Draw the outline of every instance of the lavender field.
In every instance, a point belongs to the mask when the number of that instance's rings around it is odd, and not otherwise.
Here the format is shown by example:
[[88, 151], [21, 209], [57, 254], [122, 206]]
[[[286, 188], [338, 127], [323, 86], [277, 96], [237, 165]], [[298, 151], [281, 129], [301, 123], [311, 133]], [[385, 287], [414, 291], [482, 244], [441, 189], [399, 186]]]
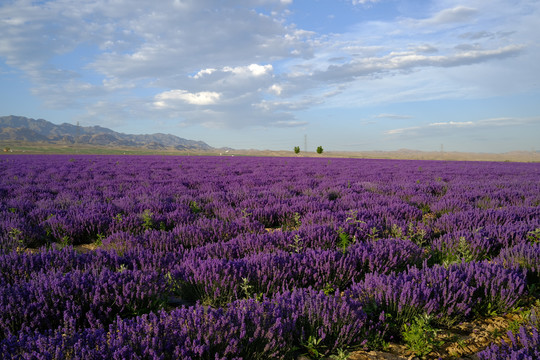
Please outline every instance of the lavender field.
[[52, 155], [14, 156], [0, 156], [0, 359], [294, 359], [298, 357], [345, 359], [353, 350], [385, 350], [390, 342], [406, 345], [416, 356], [434, 357], [438, 343], [429, 335], [464, 323], [531, 308], [526, 319], [509, 332], [504, 342], [491, 345], [473, 356], [480, 359], [540, 359], [539, 323], [534, 308], [539, 308], [540, 258], [540, 164], [307, 158], [199, 157]]

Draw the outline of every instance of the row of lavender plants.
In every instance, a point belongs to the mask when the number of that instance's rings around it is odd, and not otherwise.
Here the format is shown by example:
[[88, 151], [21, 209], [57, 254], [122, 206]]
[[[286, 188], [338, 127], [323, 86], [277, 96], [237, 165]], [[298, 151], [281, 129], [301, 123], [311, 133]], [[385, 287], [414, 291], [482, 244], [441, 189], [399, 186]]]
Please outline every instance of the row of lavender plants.
[[[481, 262], [462, 263], [450, 266], [414, 267], [402, 272], [370, 273], [344, 291], [322, 291], [300, 287], [255, 297], [239, 277], [226, 272], [200, 272], [209, 276], [191, 280], [149, 270], [156, 254], [132, 253], [120, 257], [114, 251], [80, 255], [68, 248], [38, 254], [27, 254], [17, 257], [13, 253], [3, 263], [12, 263], [19, 274], [4, 283], [1, 299], [3, 306], [0, 324], [3, 338], [0, 343], [6, 358], [31, 358], [38, 354], [62, 358], [70, 356], [86, 358], [138, 358], [209, 358], [217, 354], [223, 358], [239, 357], [250, 358], [287, 358], [298, 349], [306, 348], [321, 354], [336, 352], [339, 348], [361, 346], [374, 347], [399, 334], [394, 331], [421, 314], [433, 315], [436, 323], [446, 326], [465, 320], [485, 316], [495, 311], [503, 313], [511, 309], [525, 293], [526, 278], [523, 270], [513, 266], [509, 268], [497, 263]], [[166, 294], [173, 294], [178, 290], [179, 280], [191, 288], [195, 286], [219, 293], [228, 285], [236, 288], [230, 302], [221, 306], [206, 306], [199, 302], [171, 311], [163, 300]], [[141, 332], [149, 338], [140, 343]], [[238, 342], [232, 349], [230, 343], [233, 339]], [[74, 348], [81, 352], [72, 354]], [[160, 260], [160, 266], [167, 264]]]
[[[314, 358], [346, 349], [377, 348], [390, 340], [401, 341], [403, 329], [420, 316], [429, 316], [435, 326], [450, 327], [460, 322], [509, 311], [538, 295], [535, 285], [540, 278], [540, 166], [534, 164], [283, 158], [232, 158], [85, 156], [0, 156], [0, 358], [14, 359], [25, 358], [289, 358], [304, 351]], [[530, 353], [520, 339], [537, 336], [537, 326], [527, 326], [502, 351]], [[99, 249], [82, 255], [70, 246], [91, 243]]]

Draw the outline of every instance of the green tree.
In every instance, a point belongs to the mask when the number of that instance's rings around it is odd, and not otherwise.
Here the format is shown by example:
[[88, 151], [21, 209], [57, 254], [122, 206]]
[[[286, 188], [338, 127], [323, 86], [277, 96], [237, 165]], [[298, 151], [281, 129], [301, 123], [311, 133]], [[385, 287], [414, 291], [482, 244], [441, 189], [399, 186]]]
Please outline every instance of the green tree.
[[295, 146], [294, 149], [295, 154], [299, 154], [300, 152], [300, 147], [299, 146]]
[[316, 151], [318, 154], [322, 154], [323, 152], [323, 148], [322, 146], [318, 146], [316, 150]]

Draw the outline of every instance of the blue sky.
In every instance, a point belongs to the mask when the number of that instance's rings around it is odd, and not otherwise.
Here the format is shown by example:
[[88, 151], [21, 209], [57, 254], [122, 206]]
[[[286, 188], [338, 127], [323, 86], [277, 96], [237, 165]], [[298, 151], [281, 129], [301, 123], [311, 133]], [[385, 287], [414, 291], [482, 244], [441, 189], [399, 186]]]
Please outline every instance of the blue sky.
[[410, 0], [256, 0], [234, 1], [212, 0], [1, 0], [0, 11], [0, 115], [20, 115], [62, 123], [104, 126], [124, 133], [169, 133], [218, 147], [289, 150], [298, 145], [304, 150], [304, 135], [310, 152], [320, 145], [327, 151], [355, 151], [412, 149], [430, 151], [446, 151], [496, 152], [540, 150], [540, 0]]

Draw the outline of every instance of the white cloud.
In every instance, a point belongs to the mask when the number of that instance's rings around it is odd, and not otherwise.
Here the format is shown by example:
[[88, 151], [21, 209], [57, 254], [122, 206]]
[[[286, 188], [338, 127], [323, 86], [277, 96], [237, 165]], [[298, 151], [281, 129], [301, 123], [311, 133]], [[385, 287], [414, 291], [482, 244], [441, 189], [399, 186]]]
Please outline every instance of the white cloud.
[[460, 122], [456, 121], [438, 122], [431, 123], [421, 126], [415, 126], [404, 128], [391, 129], [384, 132], [385, 135], [410, 136], [433, 136], [437, 134], [450, 134], [455, 131], [460, 132], [463, 130], [469, 131], [483, 131], [497, 127], [511, 127], [540, 124], [540, 117], [506, 117], [502, 118], [495, 118], [483, 119], [475, 121], [466, 121]]
[[479, 12], [475, 9], [459, 5], [453, 8], [446, 9], [442, 10], [429, 19], [423, 20], [419, 24], [425, 26], [428, 25], [436, 25], [454, 23], [461, 23], [469, 21]]
[[203, 69], [197, 72], [197, 74], [193, 76], [193, 78], [198, 79], [204, 77], [202, 76], [210, 75], [216, 71], [216, 69], [212, 68], [208, 68], [210, 69]]
[[501, 117], [497, 118], [490, 118], [477, 121], [479, 126], [488, 126], [492, 127], [505, 126], [513, 126], [529, 124], [540, 124], [540, 117]]
[[227, 66], [233, 68], [259, 63], [263, 60], [290, 57], [290, 48], [300, 50], [300, 57], [305, 50], [302, 35], [296, 33], [279, 21], [279, 13], [274, 17], [262, 16], [251, 8], [258, 5], [283, 6], [280, 2], [265, 2], [257, 1], [247, 2], [241, 6], [228, 6], [219, 2], [206, 0], [200, 3], [192, 1], [182, 3], [183, 7], [181, 11], [169, 9], [162, 3], [154, 3], [149, 11], [142, 13], [128, 24], [130, 30], [135, 32], [143, 41], [135, 46], [128, 53], [111, 51], [94, 60], [93, 68], [107, 76], [121, 78], [144, 77], [156, 77], [165, 78], [172, 75], [192, 73], [200, 69], [222, 69]]
[[270, 92], [273, 93], [278, 96], [281, 95], [282, 91], [283, 91], [283, 87], [281, 85], [277, 84], [273, 84], [269, 89]]
[[233, 67], [227, 66], [223, 67], [220, 71], [214, 68], [202, 69], [197, 72], [193, 77], [195, 79], [202, 79], [209, 76], [213, 74], [224, 74], [229, 73], [235, 76], [242, 77], [258, 77], [272, 74], [273, 68], [271, 64], [262, 65], [256, 64], [249, 64], [251, 65]]
[[347, 63], [339, 65], [329, 65], [326, 69], [315, 72], [314, 76], [322, 81], [338, 82], [347, 81], [352, 81], [354, 78], [362, 76], [369, 76], [384, 72], [409, 70], [420, 67], [452, 67], [466, 65], [483, 62], [493, 59], [501, 59], [519, 54], [526, 46], [519, 44], [514, 44], [494, 49], [486, 50], [477, 50], [461, 51], [444, 55], [426, 55], [408, 51], [393, 51], [386, 55], [380, 57], [356, 58]]
[[154, 105], [158, 108], [164, 108], [173, 107], [172, 103], [178, 102], [179, 101], [194, 105], [211, 105], [215, 104], [220, 100], [221, 94], [216, 92], [204, 91], [203, 92], [191, 93], [185, 90], [171, 90], [159, 94], [155, 96], [155, 100]]
[[461, 128], [462, 127], [468, 127], [473, 126], [476, 124], [475, 123], [471, 121], [465, 122], [458, 122], [451, 121], [447, 122], [443, 122], [433, 123], [428, 124], [428, 126], [433, 127], [441, 127], [448, 128], [457, 127]]
[[223, 70], [225, 72], [230, 72], [236, 75], [243, 76], [260, 76], [272, 73], [273, 68], [271, 64], [265, 65], [252, 64], [248, 66], [230, 67], [224, 67]]
[[365, 5], [367, 4], [379, 2], [381, 0], [351, 0], [353, 5]]
[[401, 128], [388, 130], [384, 132], [385, 134], [390, 135], [396, 135], [403, 134], [409, 132], [411, 132], [420, 128], [421, 127], [411, 127], [407, 128]]

